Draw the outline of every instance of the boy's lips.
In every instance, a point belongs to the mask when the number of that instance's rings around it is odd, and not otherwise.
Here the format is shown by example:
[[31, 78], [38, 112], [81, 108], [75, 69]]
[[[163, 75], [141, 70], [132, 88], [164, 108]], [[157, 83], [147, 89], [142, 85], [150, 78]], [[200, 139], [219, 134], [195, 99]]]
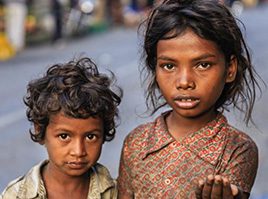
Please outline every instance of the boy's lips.
[[193, 108], [199, 104], [200, 100], [200, 99], [195, 97], [189, 96], [178, 96], [174, 98], [174, 102], [179, 108], [184, 109], [189, 109]]
[[67, 162], [67, 165], [72, 169], [80, 169], [84, 168], [87, 164], [87, 162], [83, 161], [73, 161], [71, 162]]

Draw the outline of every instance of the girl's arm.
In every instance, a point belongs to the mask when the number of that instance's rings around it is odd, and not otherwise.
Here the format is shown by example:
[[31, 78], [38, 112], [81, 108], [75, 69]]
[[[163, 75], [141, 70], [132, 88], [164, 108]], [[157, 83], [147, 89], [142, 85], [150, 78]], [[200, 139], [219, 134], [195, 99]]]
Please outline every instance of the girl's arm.
[[118, 199], [134, 199], [134, 197], [127, 194], [120, 194], [120, 193], [119, 191]]
[[258, 150], [256, 145], [249, 137], [242, 142], [235, 139], [231, 141], [234, 143], [236, 143], [235, 148], [225, 147], [232, 151], [231, 155], [227, 157], [223, 155], [221, 159], [223, 163], [220, 170], [218, 170], [216, 176], [216, 180], [214, 175], [210, 175], [205, 179], [200, 179], [199, 186], [197, 186], [196, 191], [197, 198], [207, 199], [205, 198], [211, 198], [206, 196], [209, 195], [213, 198], [221, 198], [219, 195], [222, 195], [222, 198], [236, 198], [234, 199], [240, 198], [245, 199], [249, 198], [250, 192], [255, 180], [256, 175], [258, 166]]
[[127, 138], [124, 143], [123, 148], [121, 154], [119, 170], [119, 176], [117, 180], [118, 184], [118, 198], [121, 199], [134, 199], [134, 194], [131, 187], [131, 181], [132, 181], [130, 173], [130, 168], [128, 159], [129, 155], [128, 156], [130, 150], [129, 150], [127, 142]]

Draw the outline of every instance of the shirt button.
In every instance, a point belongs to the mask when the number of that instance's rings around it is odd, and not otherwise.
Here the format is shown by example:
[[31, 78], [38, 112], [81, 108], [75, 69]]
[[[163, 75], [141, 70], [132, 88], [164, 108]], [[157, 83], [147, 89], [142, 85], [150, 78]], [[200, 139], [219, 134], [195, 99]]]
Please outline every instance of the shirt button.
[[166, 179], [165, 182], [166, 185], [169, 185], [171, 181], [169, 180], [171, 179]]
[[172, 143], [171, 144], [172, 147], [176, 147], [176, 142], [174, 142]]

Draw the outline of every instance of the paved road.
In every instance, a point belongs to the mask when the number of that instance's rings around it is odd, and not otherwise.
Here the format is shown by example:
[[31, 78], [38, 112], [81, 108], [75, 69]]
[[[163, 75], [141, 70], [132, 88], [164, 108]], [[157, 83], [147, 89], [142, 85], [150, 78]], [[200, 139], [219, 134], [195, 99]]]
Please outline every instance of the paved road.
[[[121, 121], [116, 138], [110, 143], [106, 143], [100, 160], [103, 164], [107, 165], [114, 177], [118, 174], [117, 170], [119, 161], [120, 152], [123, 140], [127, 133], [138, 124], [150, 119], [141, 117], [144, 109], [144, 103], [143, 92], [140, 85], [138, 69], [140, 53], [140, 41], [135, 30], [129, 29], [116, 29], [107, 33], [103, 33], [80, 39], [66, 43], [65, 46], [45, 46], [28, 48], [14, 59], [8, 62], [0, 62], [0, 130], [1, 134], [0, 147], [0, 193], [8, 182], [18, 176], [23, 174], [32, 166], [46, 157], [45, 151], [40, 145], [36, 144], [31, 141], [27, 132], [30, 126], [25, 117], [25, 111], [22, 100], [28, 80], [37, 77], [44, 72], [48, 65], [55, 63], [69, 60], [69, 58], [74, 57], [83, 53], [93, 58], [101, 68], [102, 71], [109, 69], [113, 70], [118, 78], [118, 82], [124, 90], [124, 98], [120, 109]], [[254, 199], [268, 198], [268, 134], [266, 130], [268, 126], [267, 120], [268, 116], [268, 107], [265, 105], [268, 100], [268, 94], [266, 91], [258, 102], [255, 108], [254, 114], [258, 128], [244, 126], [239, 117], [232, 112], [228, 114], [231, 123], [247, 132], [256, 142], [259, 147], [260, 155], [260, 163], [258, 175], [252, 193]], [[253, 59], [258, 71], [266, 82], [268, 82], [268, 6], [264, 6], [254, 9], [246, 10], [240, 18], [246, 26], [246, 37], [253, 53]]]

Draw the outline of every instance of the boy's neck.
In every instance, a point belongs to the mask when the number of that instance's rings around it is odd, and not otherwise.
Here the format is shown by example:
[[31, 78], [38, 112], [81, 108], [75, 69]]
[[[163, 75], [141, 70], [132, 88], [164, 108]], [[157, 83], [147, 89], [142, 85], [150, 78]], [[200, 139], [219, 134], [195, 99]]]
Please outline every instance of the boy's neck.
[[203, 127], [205, 126], [216, 117], [218, 113], [213, 111], [213, 112], [208, 113], [198, 117], [192, 117], [186, 118], [188, 117], [182, 117], [178, 115], [173, 111], [168, 115], [167, 115], [166, 119], [165, 119], [168, 130], [173, 137], [177, 140], [180, 140], [190, 134], [195, 132], [199, 130]]
[[[55, 170], [50, 168], [50, 164], [49, 163], [43, 168], [42, 172], [42, 176], [46, 189], [48, 195], [55, 195], [57, 192], [57, 198], [64, 198], [64, 195], [69, 195], [74, 194], [78, 196], [82, 193], [83, 196], [87, 196], [89, 187], [90, 180], [88, 172], [84, 175], [82, 176], [74, 177], [68, 176], [60, 172], [55, 172]], [[78, 192], [79, 194], [75, 193]]]

